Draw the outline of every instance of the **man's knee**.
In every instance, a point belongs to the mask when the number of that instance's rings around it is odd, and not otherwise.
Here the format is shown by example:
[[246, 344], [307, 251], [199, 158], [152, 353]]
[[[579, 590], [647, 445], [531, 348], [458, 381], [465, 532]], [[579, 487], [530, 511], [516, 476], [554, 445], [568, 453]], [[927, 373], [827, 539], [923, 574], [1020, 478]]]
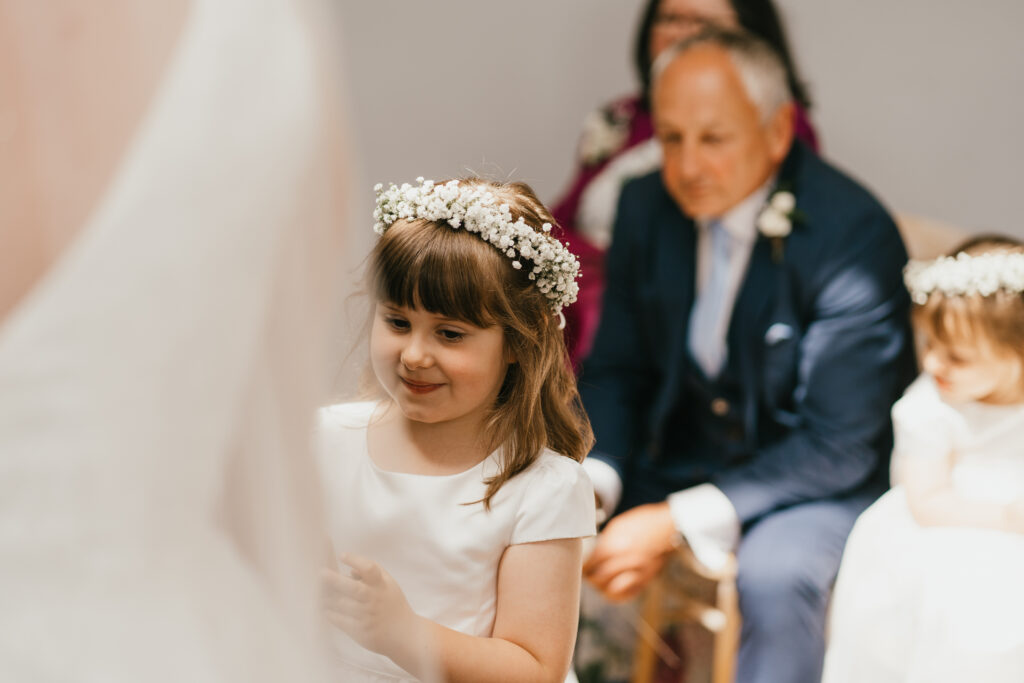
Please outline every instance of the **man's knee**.
[[740, 610], [745, 622], [751, 626], [764, 626], [792, 624], [794, 620], [805, 623], [823, 617], [828, 598], [831, 582], [830, 578], [816, 575], [814, 564], [801, 561], [799, 555], [788, 555], [780, 552], [773, 555], [758, 557], [741, 556], [738, 569], [737, 585], [740, 599]]

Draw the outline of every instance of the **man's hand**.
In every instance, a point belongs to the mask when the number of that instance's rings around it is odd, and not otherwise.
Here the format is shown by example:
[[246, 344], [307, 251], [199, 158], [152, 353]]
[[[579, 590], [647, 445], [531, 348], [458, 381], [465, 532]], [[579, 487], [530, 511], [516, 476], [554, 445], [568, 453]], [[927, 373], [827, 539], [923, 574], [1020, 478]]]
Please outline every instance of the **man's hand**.
[[351, 577], [326, 568], [322, 572], [323, 606], [327, 619], [361, 645], [369, 650], [390, 656], [399, 648], [418, 641], [417, 633], [419, 617], [412, 611], [401, 589], [391, 576], [372, 560], [353, 555], [340, 555], [339, 560], [351, 568]]
[[634, 597], [660, 572], [668, 556], [674, 549], [675, 528], [666, 502], [639, 506], [612, 518], [598, 536], [596, 547], [584, 564], [583, 569], [584, 578], [597, 588], [610, 602], [621, 602]]

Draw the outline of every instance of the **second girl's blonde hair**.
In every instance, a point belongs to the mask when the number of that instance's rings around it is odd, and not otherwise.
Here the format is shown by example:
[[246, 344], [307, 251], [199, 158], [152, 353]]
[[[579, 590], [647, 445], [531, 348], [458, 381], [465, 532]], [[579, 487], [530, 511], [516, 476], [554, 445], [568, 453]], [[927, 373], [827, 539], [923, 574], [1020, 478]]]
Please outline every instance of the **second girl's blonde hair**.
[[[920, 332], [944, 345], [972, 345], [985, 344], [998, 353], [1018, 356], [1024, 363], [1024, 294], [1009, 292], [1001, 289], [989, 295], [974, 294], [951, 296], [938, 291], [932, 292], [924, 303], [914, 306], [912, 315], [915, 326]], [[998, 235], [984, 235], [967, 240], [952, 251], [953, 255], [964, 253], [971, 256], [993, 253], [1024, 253], [1024, 244], [1012, 238]]]

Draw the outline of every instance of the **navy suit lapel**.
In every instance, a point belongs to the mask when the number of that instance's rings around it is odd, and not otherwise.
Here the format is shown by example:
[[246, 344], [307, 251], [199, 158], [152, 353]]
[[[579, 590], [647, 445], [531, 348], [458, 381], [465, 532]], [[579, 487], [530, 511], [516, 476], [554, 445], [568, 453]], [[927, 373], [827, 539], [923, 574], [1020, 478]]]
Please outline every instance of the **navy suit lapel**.
[[669, 347], [675, 349], [680, 337], [685, 340], [690, 307], [694, 299], [696, 259], [695, 251], [696, 243], [695, 226], [691, 220], [682, 217], [677, 213], [675, 217], [669, 216], [662, 223], [658, 238], [655, 242], [656, 280], [661, 308], [659, 314], [663, 329], [671, 341]]
[[770, 241], [760, 237], [755, 244], [746, 275], [734, 306], [728, 334], [730, 357], [735, 360], [744, 399], [743, 416], [745, 432], [750, 442], [757, 433], [758, 401], [760, 391], [764, 336], [772, 311], [780, 293], [778, 287], [780, 277], [784, 277], [784, 266], [773, 261]]
[[660, 305], [655, 314], [660, 319], [655, 327], [665, 338], [665, 376], [652, 408], [652, 436], [656, 438], [661, 434], [664, 423], [680, 394], [681, 381], [688, 357], [686, 348], [689, 316], [695, 291], [696, 253], [696, 229], [693, 221], [683, 216], [674, 203], [668, 203], [659, 222], [660, 229], [653, 244], [654, 286], [657, 290], [655, 299]]
[[[751, 254], [746, 274], [734, 305], [728, 333], [730, 356], [735, 359], [744, 397], [744, 421], [748, 444], [753, 449], [757, 430], [758, 402], [761, 396], [765, 355], [765, 334], [770, 324], [777, 321], [795, 327], [799, 321], [793, 306], [791, 274], [785, 260], [785, 244], [781, 263], [775, 261], [771, 241], [759, 234]], [[774, 191], [784, 189], [799, 196], [796, 180], [802, 156], [806, 152], [797, 140], [782, 164]]]
[[771, 311], [771, 304], [776, 299], [778, 279], [783, 266], [773, 261], [770, 241], [759, 236], [752, 251], [748, 268], [733, 308], [728, 334], [728, 341], [731, 352], [742, 360], [755, 356]]

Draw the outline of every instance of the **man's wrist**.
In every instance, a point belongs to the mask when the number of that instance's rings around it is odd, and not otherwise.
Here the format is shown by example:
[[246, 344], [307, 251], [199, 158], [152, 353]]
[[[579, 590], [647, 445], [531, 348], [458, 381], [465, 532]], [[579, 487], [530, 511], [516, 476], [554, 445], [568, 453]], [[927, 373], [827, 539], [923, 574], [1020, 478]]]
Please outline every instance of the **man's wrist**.
[[739, 541], [741, 526], [731, 502], [718, 488], [711, 484], [702, 484], [670, 495], [667, 500], [675, 528], [678, 532], [677, 541], [681, 541], [701, 564], [711, 569], [723, 566], [728, 554], [734, 551]]

